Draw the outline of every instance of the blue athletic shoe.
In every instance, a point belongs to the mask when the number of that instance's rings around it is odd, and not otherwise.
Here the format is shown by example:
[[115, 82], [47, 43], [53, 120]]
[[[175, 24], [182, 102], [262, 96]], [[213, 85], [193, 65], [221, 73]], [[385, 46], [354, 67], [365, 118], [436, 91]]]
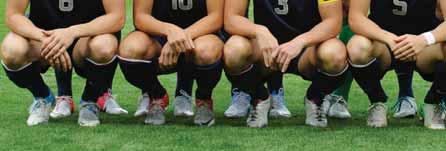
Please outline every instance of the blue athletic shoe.
[[48, 97], [44, 98], [35, 98], [32, 104], [29, 109], [29, 114], [30, 114], [28, 118], [27, 123], [28, 126], [32, 126], [42, 124], [47, 123], [49, 119], [51, 110], [52, 107], [55, 102], [55, 97], [51, 92], [50, 90], [50, 94]]
[[291, 114], [289, 110], [287, 109], [285, 101], [285, 97], [283, 88], [281, 88], [277, 91], [273, 91], [271, 94], [272, 98], [272, 103], [271, 108], [269, 114], [272, 117], [282, 117], [287, 118], [291, 117]]
[[230, 107], [225, 111], [224, 115], [229, 118], [236, 118], [245, 117], [248, 113], [249, 107], [250, 109], [251, 96], [248, 94], [244, 92], [237, 89], [233, 89], [232, 92], [232, 101]]
[[398, 99], [397, 103], [391, 108], [394, 110], [394, 114], [393, 117], [396, 118], [402, 118], [411, 117], [415, 117], [415, 116], [417, 112], [417, 106], [415, 100], [415, 98], [407, 96], [406, 96]]

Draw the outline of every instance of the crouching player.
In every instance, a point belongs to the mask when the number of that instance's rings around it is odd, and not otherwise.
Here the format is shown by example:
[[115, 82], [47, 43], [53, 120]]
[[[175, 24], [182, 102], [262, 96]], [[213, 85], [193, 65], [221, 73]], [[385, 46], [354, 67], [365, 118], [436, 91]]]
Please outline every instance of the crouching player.
[[[95, 126], [99, 124], [98, 109], [96, 102], [107, 87], [107, 77], [113, 76], [114, 67], [112, 63], [116, 57], [118, 45], [118, 40], [112, 33], [117, 32], [123, 27], [125, 20], [125, 5], [124, 0], [96, 0], [84, 1], [62, 0], [8, 0], [6, 12], [6, 23], [12, 32], [7, 35], [4, 40], [1, 47], [1, 53], [2, 63], [8, 77], [13, 82], [19, 87], [28, 89], [34, 95], [34, 100], [30, 108], [27, 124], [31, 126], [47, 122], [49, 118], [52, 106], [55, 102], [55, 99], [49, 88], [44, 82], [40, 73], [46, 70], [42, 68], [49, 64], [56, 68], [65, 71], [71, 70], [71, 60], [76, 71], [79, 75], [86, 78], [87, 80], [81, 102], [81, 106], [78, 123], [82, 126]], [[30, 14], [29, 18], [24, 15], [29, 4], [30, 6]]]
[[[439, 21], [436, 17], [436, 12], [437, 0], [396, 0], [392, 1], [382, 0], [356, 0], [351, 2], [349, 19], [349, 23], [353, 31], [357, 34], [350, 41], [348, 45], [348, 53], [352, 68], [352, 74], [359, 85], [367, 94], [371, 102], [367, 124], [372, 127], [383, 127], [387, 125], [386, 113], [387, 109], [385, 104], [387, 97], [380, 83], [381, 78], [385, 75], [386, 71], [397, 65], [403, 65], [407, 67], [414, 66], [424, 79], [433, 82], [432, 86], [426, 96], [424, 109], [425, 113], [425, 119], [424, 124], [427, 128], [434, 129], [444, 129], [444, 108], [441, 104], [445, 103], [446, 89], [445, 76], [446, 78], [445, 54], [444, 47], [442, 43], [446, 37], [446, 24]], [[446, 2], [440, 0], [441, 11], [446, 9]], [[367, 16], [370, 8], [370, 14], [367, 18]]]
[[[120, 64], [126, 78], [129, 82], [140, 89], [144, 95], [139, 108], [149, 110], [135, 113], [136, 117], [148, 113], [145, 122], [147, 124], [161, 125], [165, 123], [164, 111], [168, 104], [167, 92], [161, 85], [157, 77], [159, 74], [168, 73], [174, 71], [191, 71], [197, 82], [198, 87], [196, 91], [196, 114], [194, 119], [194, 123], [200, 125], [212, 125], [214, 121], [212, 92], [220, 79], [222, 70], [221, 59], [224, 44], [216, 34], [222, 28], [223, 22], [223, 10], [224, 0], [134, 0], [134, 19], [137, 30], [129, 35], [123, 40], [119, 53], [121, 60]], [[184, 64], [192, 63], [194, 67], [185, 69]]]
[[346, 58], [347, 54], [344, 44], [335, 38], [341, 30], [342, 22], [342, 2], [338, 0], [295, 0], [291, 1], [281, 0], [254, 0], [255, 24], [248, 20], [245, 16], [249, 4], [249, 0], [227, 0], [225, 8], [225, 28], [232, 36], [225, 45], [224, 52], [225, 69], [232, 84], [253, 97], [252, 105], [247, 122], [248, 127], [265, 127], [268, 122], [268, 111], [270, 107], [270, 96], [264, 85], [266, 79], [272, 73], [271, 68], [284, 72], [299, 75], [308, 80], [313, 81], [305, 96], [306, 115], [306, 125], [323, 127], [327, 126], [326, 110], [322, 103], [324, 96], [330, 93], [344, 82], [344, 73], [348, 67]]

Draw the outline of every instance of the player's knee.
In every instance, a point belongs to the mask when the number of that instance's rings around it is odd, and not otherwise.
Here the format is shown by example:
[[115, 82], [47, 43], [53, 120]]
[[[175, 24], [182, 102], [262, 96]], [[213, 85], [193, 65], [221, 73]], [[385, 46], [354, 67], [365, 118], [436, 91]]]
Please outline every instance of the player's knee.
[[11, 69], [17, 69], [23, 66], [28, 63], [28, 57], [29, 47], [27, 44], [23, 43], [19, 43], [7, 41], [4, 41], [2, 45], [1, 46], [1, 54], [3, 63]]
[[246, 39], [242, 37], [236, 36], [232, 36], [225, 45], [224, 48], [224, 61], [228, 69], [234, 66], [238, 67], [239, 66], [248, 60], [252, 54], [251, 46], [249, 40]]
[[112, 35], [102, 35], [94, 38], [90, 41], [89, 46], [91, 52], [90, 53], [90, 59], [98, 63], [105, 63], [109, 62], [113, 59], [114, 59], [117, 53], [118, 46], [118, 42], [116, 38]]
[[373, 46], [371, 41], [364, 37], [358, 36], [354, 36], [349, 42], [347, 46], [348, 55], [350, 60], [353, 64], [359, 64], [357, 65], [366, 64], [369, 62], [373, 59], [372, 48]]
[[119, 52], [119, 56], [124, 58], [133, 59], [143, 59], [144, 55], [145, 55], [148, 48], [144, 45], [139, 43], [136, 41], [123, 41], [120, 46]]
[[329, 72], [336, 72], [344, 70], [347, 65], [347, 54], [346, 49], [343, 43], [340, 41], [336, 39], [332, 39], [332, 40], [327, 41], [322, 44], [319, 46], [318, 55], [319, 61], [321, 59], [324, 70], [328, 71]]
[[195, 47], [196, 47], [194, 52], [195, 54], [195, 64], [200, 65], [208, 65], [213, 64], [220, 60], [222, 55], [223, 45], [223, 44], [218, 38], [217, 40], [219, 41], [212, 42], [208, 42], [196, 43]]

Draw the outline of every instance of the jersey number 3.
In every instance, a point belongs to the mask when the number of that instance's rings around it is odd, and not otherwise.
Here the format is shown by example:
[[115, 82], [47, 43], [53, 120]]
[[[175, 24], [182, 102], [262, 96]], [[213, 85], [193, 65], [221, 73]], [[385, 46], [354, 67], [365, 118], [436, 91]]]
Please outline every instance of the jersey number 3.
[[73, 10], [74, 9], [74, 5], [73, 0], [59, 0], [59, 7], [60, 11], [67, 12], [69, 12]]
[[400, 9], [395, 9], [391, 10], [393, 11], [393, 14], [401, 16], [405, 16], [406, 15], [408, 10], [408, 6], [407, 2], [400, 0], [393, 0], [393, 4], [396, 6], [402, 8]]
[[278, 0], [278, 5], [283, 8], [276, 8], [273, 10], [277, 13], [275, 14], [283, 15], [287, 15], [289, 11], [288, 2], [288, 0]]
[[[172, 9], [174, 10], [178, 10], [178, 8], [184, 11], [191, 10], [193, 7], [193, 0], [177, 0], [172, 0]], [[186, 3], [185, 1], [186, 1], [188, 2]]]

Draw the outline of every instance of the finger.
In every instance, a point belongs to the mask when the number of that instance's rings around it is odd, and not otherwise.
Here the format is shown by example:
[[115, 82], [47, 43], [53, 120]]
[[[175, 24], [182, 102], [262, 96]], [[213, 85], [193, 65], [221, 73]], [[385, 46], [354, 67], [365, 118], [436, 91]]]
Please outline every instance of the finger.
[[392, 47], [393, 50], [391, 51], [395, 51], [394, 52], [399, 49], [405, 46], [410, 42], [407, 41], [402, 41], [398, 43], [397, 43], [393, 49]]
[[43, 31], [43, 35], [44, 34], [47, 36], [49, 36], [53, 34], [55, 32], [52, 30], [50, 31]]
[[68, 53], [68, 52], [65, 51], [63, 54], [63, 57], [65, 57], [67, 61], [69, 68], [69, 70], [71, 70], [73, 65], [72, 64], [71, 59]]
[[401, 36], [397, 37], [394, 41], [397, 43], [402, 41], [408, 38], [408, 36], [406, 35]]
[[286, 59], [282, 67], [282, 70], [281, 68], [282, 73], [285, 73], [287, 70], [290, 63], [292, 59], [291, 57], [290, 57]]
[[416, 55], [415, 51], [411, 49], [407, 51], [399, 56], [397, 57], [402, 60], [407, 60], [412, 57]]
[[414, 52], [413, 51], [412, 49], [408, 49], [408, 50], [403, 52], [398, 55], [395, 56], [396, 59], [400, 59], [405, 58], [410, 54]]
[[63, 72], [67, 72], [68, 70], [68, 69], [65, 58], [63, 57], [59, 57], [59, 59], [61, 63], [62, 70]]
[[268, 57], [268, 55], [266, 51], [264, 51], [262, 52], [263, 56], [265, 65], [268, 69], [270, 67], [270, 63]]
[[63, 46], [63, 44], [59, 43], [57, 44], [55, 45], [57, 46], [55, 46], [46, 54], [45, 59], [48, 59], [55, 55]]
[[410, 50], [412, 46], [411, 45], [407, 45], [403, 47], [398, 49], [394, 52], [395, 57], [398, 58], [398, 56], [399, 56], [403, 53], [409, 50], [409, 48]]
[[57, 40], [52, 37], [48, 40], [48, 41], [45, 47], [42, 47], [42, 50], [41, 55], [44, 56], [58, 43]]
[[188, 40], [188, 42], [191, 47], [191, 49], [195, 49], [195, 45], [193, 40], [189, 37]]
[[50, 37], [46, 39], [42, 42], [41, 51], [43, 52], [44, 49], [48, 47], [49, 44], [53, 41], [54, 37], [50, 36], [52, 37]]
[[57, 58], [61, 56], [62, 54], [63, 56], [63, 54], [66, 50], [66, 46], [63, 45], [57, 52], [53, 57], [53, 58]]

